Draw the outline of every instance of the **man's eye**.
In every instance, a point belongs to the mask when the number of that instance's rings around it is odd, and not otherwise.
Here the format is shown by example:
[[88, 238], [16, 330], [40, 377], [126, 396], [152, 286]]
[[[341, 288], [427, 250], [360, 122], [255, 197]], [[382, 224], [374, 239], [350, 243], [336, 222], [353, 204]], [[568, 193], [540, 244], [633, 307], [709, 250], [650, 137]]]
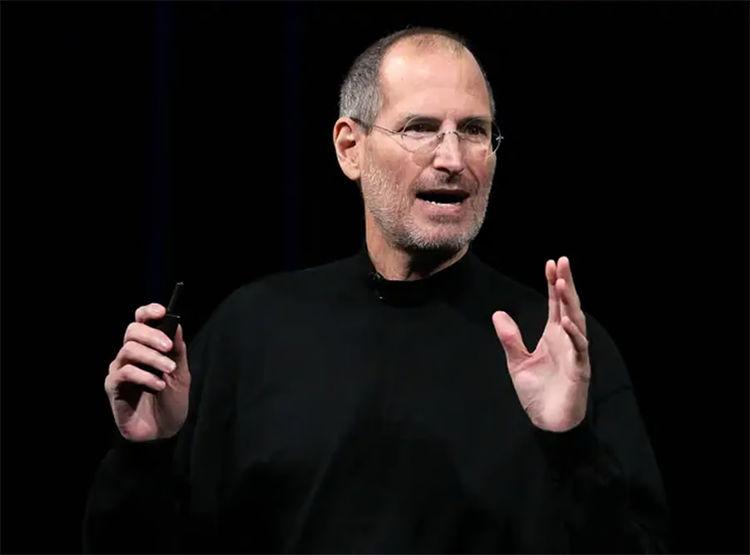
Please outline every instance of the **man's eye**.
[[485, 126], [478, 124], [471, 124], [464, 128], [464, 133], [468, 135], [479, 136], [487, 136], [488, 132]]
[[434, 127], [426, 123], [413, 123], [407, 125], [404, 130], [409, 133], [420, 133], [418, 134], [434, 132]]

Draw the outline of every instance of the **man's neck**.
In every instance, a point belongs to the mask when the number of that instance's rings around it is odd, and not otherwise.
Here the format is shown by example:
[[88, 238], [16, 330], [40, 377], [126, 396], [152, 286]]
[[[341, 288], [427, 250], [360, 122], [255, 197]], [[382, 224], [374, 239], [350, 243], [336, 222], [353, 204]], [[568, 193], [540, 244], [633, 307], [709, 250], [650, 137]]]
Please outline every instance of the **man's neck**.
[[462, 258], [468, 250], [468, 246], [463, 247], [460, 251], [422, 251], [410, 252], [393, 245], [388, 242], [378, 230], [373, 230], [369, 226], [366, 230], [366, 243], [369, 255], [377, 272], [389, 280], [409, 281], [426, 278], [452, 265]]

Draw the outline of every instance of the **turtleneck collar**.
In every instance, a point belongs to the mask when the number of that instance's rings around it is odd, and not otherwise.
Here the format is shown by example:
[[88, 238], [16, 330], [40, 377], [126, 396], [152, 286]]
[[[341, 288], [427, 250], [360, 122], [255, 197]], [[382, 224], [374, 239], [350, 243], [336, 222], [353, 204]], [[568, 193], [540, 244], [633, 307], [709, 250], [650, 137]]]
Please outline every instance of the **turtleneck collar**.
[[376, 270], [364, 241], [357, 256], [359, 264], [359, 271], [367, 288], [379, 299], [387, 304], [398, 306], [412, 306], [425, 304], [437, 300], [449, 300], [456, 299], [467, 290], [470, 270], [473, 254], [470, 247], [466, 254], [453, 264], [425, 278], [414, 280], [388, 280]]

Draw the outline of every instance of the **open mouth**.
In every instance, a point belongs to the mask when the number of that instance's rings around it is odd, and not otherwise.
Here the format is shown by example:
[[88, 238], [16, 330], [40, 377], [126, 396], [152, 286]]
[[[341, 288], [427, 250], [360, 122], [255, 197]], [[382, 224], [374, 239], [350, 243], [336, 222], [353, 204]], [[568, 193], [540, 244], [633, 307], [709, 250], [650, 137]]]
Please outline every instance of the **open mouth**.
[[440, 205], [456, 205], [460, 203], [469, 196], [467, 192], [455, 190], [457, 191], [443, 191], [421, 192], [417, 194], [417, 198], [430, 203]]

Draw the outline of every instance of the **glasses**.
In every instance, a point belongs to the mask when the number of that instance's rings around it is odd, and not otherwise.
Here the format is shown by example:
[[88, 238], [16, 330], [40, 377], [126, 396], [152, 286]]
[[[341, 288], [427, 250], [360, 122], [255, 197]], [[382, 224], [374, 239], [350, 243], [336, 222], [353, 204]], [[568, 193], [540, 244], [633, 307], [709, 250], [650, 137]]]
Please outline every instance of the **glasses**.
[[496, 124], [488, 119], [476, 119], [463, 123], [459, 130], [439, 131], [439, 125], [436, 121], [420, 117], [416, 117], [409, 120], [399, 131], [361, 121], [357, 118], [352, 118], [356, 123], [364, 127], [383, 131], [396, 139], [406, 151], [420, 155], [429, 155], [436, 151], [447, 134], [453, 134], [457, 136], [460, 145], [464, 145], [468, 155], [484, 159], [488, 158], [496, 152], [503, 138]]

